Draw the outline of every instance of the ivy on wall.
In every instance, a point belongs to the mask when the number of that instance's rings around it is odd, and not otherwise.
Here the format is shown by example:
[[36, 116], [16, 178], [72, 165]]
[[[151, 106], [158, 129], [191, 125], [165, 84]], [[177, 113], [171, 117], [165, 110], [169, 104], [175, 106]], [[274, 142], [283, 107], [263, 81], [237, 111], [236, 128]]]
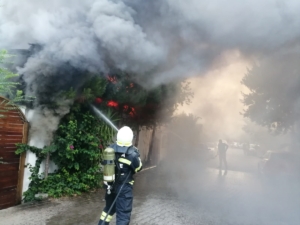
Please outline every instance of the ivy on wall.
[[[24, 202], [35, 200], [35, 194], [42, 193], [46, 193], [51, 197], [56, 197], [78, 195], [81, 193], [100, 187], [101, 183], [102, 175], [100, 171], [100, 163], [103, 149], [110, 143], [116, 132], [104, 122], [93, 115], [89, 107], [83, 104], [75, 104], [71, 109], [70, 113], [63, 118], [53, 140], [52, 144], [42, 149], [22, 144], [18, 144], [18, 149], [16, 153], [19, 154], [26, 151], [30, 151], [36, 154], [37, 158], [35, 165], [27, 165], [31, 173], [29, 188], [24, 194]], [[49, 173], [47, 179], [44, 178], [44, 174], [39, 173], [40, 168], [43, 161], [49, 152], [52, 161], [57, 165], [58, 169], [52, 173]], [[115, 115], [108, 111], [106, 113], [112, 121], [116, 121]]]

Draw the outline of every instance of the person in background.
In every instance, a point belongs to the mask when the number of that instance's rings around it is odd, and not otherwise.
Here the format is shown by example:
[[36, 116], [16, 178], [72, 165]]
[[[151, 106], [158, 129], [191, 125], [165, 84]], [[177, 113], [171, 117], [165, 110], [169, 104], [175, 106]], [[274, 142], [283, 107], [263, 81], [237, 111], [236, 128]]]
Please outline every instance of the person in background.
[[228, 147], [229, 146], [220, 139], [218, 145], [219, 164], [219, 174], [223, 173], [222, 172], [223, 164], [224, 162], [225, 170], [224, 175], [228, 174], [227, 173], [227, 164], [226, 155]]

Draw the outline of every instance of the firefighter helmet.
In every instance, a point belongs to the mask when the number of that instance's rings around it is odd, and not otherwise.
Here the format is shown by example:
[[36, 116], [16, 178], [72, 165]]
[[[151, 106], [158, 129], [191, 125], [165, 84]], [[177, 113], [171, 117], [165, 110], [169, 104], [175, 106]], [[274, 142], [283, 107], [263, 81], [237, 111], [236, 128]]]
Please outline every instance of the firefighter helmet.
[[117, 145], [121, 146], [125, 146], [128, 147], [132, 145], [133, 135], [133, 131], [127, 126], [125, 126], [120, 129], [119, 130], [117, 134]]

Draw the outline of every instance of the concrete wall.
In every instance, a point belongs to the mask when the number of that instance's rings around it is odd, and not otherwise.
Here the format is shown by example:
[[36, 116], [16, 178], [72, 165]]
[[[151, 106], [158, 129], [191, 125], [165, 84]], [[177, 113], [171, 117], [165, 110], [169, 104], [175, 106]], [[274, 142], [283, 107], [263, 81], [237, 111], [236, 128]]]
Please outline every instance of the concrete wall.
[[[153, 146], [152, 155], [150, 158], [150, 162], [146, 162], [152, 165], [157, 164], [161, 160], [162, 154], [161, 154], [164, 150], [164, 128], [162, 127], [157, 127], [156, 129], [155, 136], [153, 142]], [[139, 139], [138, 148], [140, 152], [141, 156], [141, 160], [145, 163], [148, 158], [149, 151], [152, 137], [152, 134], [153, 130], [143, 127], [140, 132]]]
[[142, 127], [140, 132], [139, 135], [139, 139], [138, 146], [136, 146], [139, 150], [141, 157], [142, 162], [145, 162], [147, 159], [149, 151], [150, 143], [151, 142], [152, 130], [149, 130], [144, 127]]
[[[44, 136], [43, 134], [39, 136], [37, 132], [33, 132], [33, 130], [31, 126], [30, 127], [30, 123], [34, 118], [34, 110], [26, 110], [22, 108], [22, 110], [24, 113], [29, 124], [30, 130], [29, 128], [28, 145], [37, 147], [38, 148], [42, 148], [46, 146], [46, 142], [43, 137]], [[24, 171], [23, 190], [24, 193], [28, 189], [30, 182], [29, 178], [31, 175], [31, 171], [30, 173], [29, 167], [26, 167]], [[36, 160], [37, 158], [35, 154], [27, 150], [26, 154], [25, 165], [29, 164], [33, 166], [35, 166]], [[53, 170], [57, 169], [57, 167], [51, 160], [49, 163], [49, 168], [48, 172], [50, 173], [55, 171]], [[44, 160], [41, 165], [39, 172], [41, 175], [45, 170], [45, 160]]]
[[[22, 191], [23, 192], [24, 192], [28, 189], [30, 181], [29, 178], [31, 174], [30, 170], [29, 172], [29, 167], [26, 167], [24, 170], [23, 186]], [[33, 166], [34, 166], [37, 158], [35, 154], [29, 151], [26, 152], [25, 165], [30, 164]], [[20, 107], [20, 108], [25, 116], [28, 122], [30, 127], [30, 123], [29, 119], [28, 118], [28, 112], [25, 107]], [[31, 145], [30, 140], [30, 133], [28, 139], [28, 144]]]

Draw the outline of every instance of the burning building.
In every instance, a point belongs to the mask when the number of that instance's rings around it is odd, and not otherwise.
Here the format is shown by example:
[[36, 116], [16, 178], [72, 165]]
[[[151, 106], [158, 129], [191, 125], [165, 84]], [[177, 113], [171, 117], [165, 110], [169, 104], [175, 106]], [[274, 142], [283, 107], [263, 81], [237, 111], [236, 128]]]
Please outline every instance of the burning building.
[[[136, 74], [136, 82], [146, 88], [154, 87], [175, 80], [198, 75], [202, 75], [211, 70], [218, 71], [226, 62], [220, 56], [224, 53], [237, 50], [251, 65], [263, 58], [267, 58], [271, 55], [299, 49], [299, 11], [300, 5], [298, 1], [291, 0], [283, 3], [273, 0], [267, 2], [241, 1], [233, 2], [234, 6], [222, 4], [218, 1], [199, 1], [191, 0], [183, 2], [176, 0], [151, 1], [147, 2], [137, 0], [131, 1], [90, 0], [84, 1], [75, 0], [72, 4], [66, 0], [43, 1], [27, 0], [20, 2], [3, 0], [0, 9], [0, 48], [13, 49], [28, 49], [28, 43], [38, 43], [27, 50], [18, 51], [20, 55], [13, 66], [20, 75], [20, 80], [26, 96], [36, 97], [28, 106], [25, 114], [31, 125], [29, 140], [29, 144], [38, 147], [42, 147], [49, 144], [62, 116], [66, 115], [74, 99], [61, 98], [61, 91], [67, 91], [72, 87], [77, 91], [87, 79], [96, 74], [106, 74], [115, 69]], [[35, 162], [34, 156], [28, 155], [27, 162]], [[116, 106], [116, 102], [110, 102], [109, 106]], [[24, 191], [29, 184], [24, 181]], [[25, 175], [25, 181], [29, 176], [28, 170]]]

